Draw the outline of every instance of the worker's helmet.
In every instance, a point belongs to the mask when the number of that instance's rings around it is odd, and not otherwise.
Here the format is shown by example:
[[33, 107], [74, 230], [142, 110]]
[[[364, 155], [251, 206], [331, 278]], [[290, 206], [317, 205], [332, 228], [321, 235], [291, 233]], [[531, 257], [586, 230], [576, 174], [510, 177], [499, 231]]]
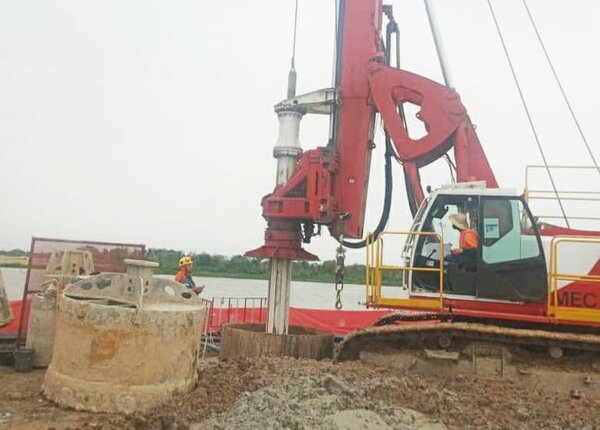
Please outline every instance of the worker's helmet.
[[449, 216], [449, 219], [453, 225], [462, 230], [463, 230], [468, 228], [466, 216], [465, 214], [459, 212], [459, 213], [454, 214]]
[[179, 261], [179, 266], [180, 268], [187, 265], [191, 265], [193, 262], [192, 258], [189, 256], [183, 256]]

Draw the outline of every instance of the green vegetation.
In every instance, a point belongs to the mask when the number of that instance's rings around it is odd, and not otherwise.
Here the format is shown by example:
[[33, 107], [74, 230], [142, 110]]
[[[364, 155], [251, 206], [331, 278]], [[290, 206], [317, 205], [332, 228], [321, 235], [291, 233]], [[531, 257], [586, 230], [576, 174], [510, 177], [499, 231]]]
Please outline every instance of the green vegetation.
[[22, 250], [18, 249], [14, 249], [9, 251], [0, 251], [0, 267], [17, 268], [22, 268], [27, 267], [28, 260], [26, 252]]
[[[237, 255], [229, 258], [219, 255], [210, 255], [205, 253], [191, 254], [194, 264], [194, 275], [208, 277], [222, 277], [256, 279], [267, 279], [269, 272], [268, 261]], [[293, 280], [330, 283], [334, 283], [335, 263], [334, 259], [318, 263], [304, 262], [293, 262], [292, 276]], [[168, 274], [175, 274], [178, 270], [179, 259], [185, 254], [180, 251], [164, 249], [151, 249], [146, 250], [146, 259], [159, 262], [160, 266], [155, 273]], [[364, 265], [353, 264], [346, 266], [344, 279], [346, 283], [364, 284]]]
[[23, 250], [19, 249], [11, 249], [13, 250], [6, 251], [0, 250], [0, 255], [5, 256], [19, 257], [23, 257], [27, 256], [27, 252]]
[[[194, 275], [202, 277], [217, 277], [255, 279], [267, 279], [269, 274], [268, 261], [236, 255], [230, 258], [219, 255], [210, 255], [205, 253], [191, 254], [194, 264]], [[334, 283], [335, 265], [334, 259], [321, 262], [310, 262], [302, 261], [293, 263], [292, 276], [293, 281], [304, 281], [330, 283]], [[178, 263], [180, 258], [185, 255], [182, 251], [151, 248], [146, 251], [145, 259], [158, 262], [160, 266], [155, 273], [174, 275], [178, 270]], [[18, 249], [8, 251], [0, 251], [0, 267], [23, 267], [27, 266], [26, 252]], [[365, 284], [365, 267], [359, 263], [345, 266], [344, 282], [354, 284]], [[399, 273], [393, 273], [386, 276], [383, 282], [387, 285], [399, 285]]]

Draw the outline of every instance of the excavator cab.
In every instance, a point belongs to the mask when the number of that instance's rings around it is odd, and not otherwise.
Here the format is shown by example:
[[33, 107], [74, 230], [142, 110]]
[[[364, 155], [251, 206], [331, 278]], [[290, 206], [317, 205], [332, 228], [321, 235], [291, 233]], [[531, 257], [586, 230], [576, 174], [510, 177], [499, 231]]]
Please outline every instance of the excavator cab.
[[[460, 296], [470, 299], [495, 300], [535, 303], [545, 302], [547, 295], [547, 271], [542, 242], [530, 212], [522, 197], [510, 191], [480, 187], [463, 187], [459, 186], [444, 188], [435, 192], [423, 202], [424, 207], [419, 210], [412, 231], [431, 234], [415, 235], [411, 249], [406, 255], [408, 266], [416, 268], [441, 268], [443, 272], [443, 287], [445, 297]], [[443, 262], [459, 244], [460, 231], [453, 227], [450, 216], [461, 212], [466, 216], [468, 227], [476, 232], [478, 239], [478, 248], [457, 262]], [[426, 271], [412, 270], [407, 279], [411, 296], [439, 295], [440, 285], [440, 271]]]

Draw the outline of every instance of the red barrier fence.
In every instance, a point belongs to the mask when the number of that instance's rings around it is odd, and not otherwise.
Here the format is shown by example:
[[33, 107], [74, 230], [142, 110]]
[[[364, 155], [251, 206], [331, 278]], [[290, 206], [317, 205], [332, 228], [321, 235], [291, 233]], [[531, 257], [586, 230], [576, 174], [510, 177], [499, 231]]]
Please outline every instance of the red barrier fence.
[[290, 325], [295, 325], [305, 327], [316, 328], [330, 331], [338, 335], [344, 335], [361, 328], [367, 327], [372, 325], [382, 317], [390, 313], [390, 310], [336, 310], [314, 309], [300, 308], [290, 307]]
[[[218, 337], [222, 325], [228, 323], [266, 323], [267, 317], [267, 297], [216, 297], [210, 300], [203, 299], [208, 307], [208, 312], [204, 330], [204, 338], [208, 339], [205, 345]], [[321, 329], [329, 331], [341, 336], [364, 327], [371, 326], [382, 317], [390, 312], [389, 310], [333, 310], [290, 307], [289, 316], [290, 325]], [[6, 334], [17, 331], [19, 319], [15, 318], [9, 326], [1, 328], [0, 337], [2, 337], [2, 331]], [[21, 315], [21, 301], [16, 301], [10, 303], [15, 316]], [[30, 299], [28, 298], [25, 303], [29, 306]], [[26, 331], [26, 325], [22, 329]]]
[[267, 297], [215, 297], [207, 303], [209, 307], [208, 317], [206, 325], [206, 331], [219, 331], [222, 325], [226, 323], [266, 323], [267, 315]]
[[[314, 309], [290, 307], [289, 318], [290, 325], [322, 329], [327, 330], [339, 335], [343, 335], [363, 327], [370, 326], [383, 316], [389, 313], [389, 310], [336, 310]], [[208, 301], [209, 307], [209, 313], [205, 331], [218, 332], [224, 323], [265, 323], [267, 318], [267, 297], [218, 297]]]

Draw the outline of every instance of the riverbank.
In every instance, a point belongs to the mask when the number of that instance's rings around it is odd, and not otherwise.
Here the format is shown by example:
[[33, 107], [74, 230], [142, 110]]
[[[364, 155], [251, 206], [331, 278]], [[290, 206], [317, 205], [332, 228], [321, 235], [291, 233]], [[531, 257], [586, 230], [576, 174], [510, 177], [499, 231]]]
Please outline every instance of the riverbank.
[[[269, 264], [267, 260], [246, 257], [239, 255], [227, 257], [220, 255], [212, 255], [205, 253], [190, 253], [194, 264], [194, 276], [217, 278], [267, 280], [269, 276]], [[321, 262], [314, 262], [294, 261], [292, 269], [292, 281], [310, 282], [334, 284], [336, 264], [332, 259]], [[182, 251], [164, 249], [150, 248], [145, 251], [145, 259], [159, 263], [159, 267], [155, 270], [155, 274], [168, 275], [175, 275], [179, 269], [178, 265], [180, 258], [187, 254]], [[23, 250], [14, 250], [10, 251], [0, 251], [6, 254], [0, 254], [0, 268], [27, 268], [28, 259]], [[346, 283], [357, 284], [363, 284], [365, 276], [365, 266], [359, 264], [347, 265], [344, 272], [344, 279]], [[9, 255], [5, 253], [16, 253], [24, 255]]]
[[[245, 279], [254, 280], [268, 280], [268, 273], [236, 272], [219, 272], [195, 269], [193, 272], [194, 277], [207, 278]], [[334, 274], [321, 274], [313, 276], [308, 276], [302, 274], [293, 274], [292, 280], [300, 282], [312, 282], [330, 284], [334, 284]], [[0, 269], [4, 268], [11, 269], [27, 269], [27, 257], [11, 257], [3, 259], [0, 255]], [[158, 275], [171, 276], [175, 276], [178, 270], [172, 269], [163, 269], [159, 266], [154, 273]], [[351, 284], [360, 284], [364, 282], [364, 275], [359, 278], [355, 276], [346, 278], [345, 281]]]
[[[223, 272], [216, 272], [194, 269], [193, 273], [194, 277], [209, 278], [246, 279], [257, 280], [268, 280], [268, 273], [261, 273]], [[307, 276], [303, 274], [296, 275], [292, 270], [292, 281], [303, 282], [312, 282], [328, 284], [334, 284], [334, 274], [320, 274], [317, 276]], [[361, 278], [355, 277], [357, 276], [345, 278], [346, 283], [359, 284], [364, 282], [364, 274]], [[160, 270], [160, 268], [154, 272], [160, 275], [171, 275], [173, 276], [178, 272], [173, 270]]]
[[28, 264], [28, 258], [24, 256], [18, 256], [0, 255], [0, 268], [4, 267], [9, 268], [26, 268]]
[[[250, 279], [201, 276], [194, 272], [194, 279], [197, 285], [205, 285], [202, 297], [208, 299], [219, 299], [223, 297], [243, 298], [256, 297], [266, 297], [268, 290], [268, 281], [263, 279]], [[335, 297], [334, 285], [328, 283], [293, 281], [291, 290], [290, 305], [301, 308], [320, 309], [334, 309]], [[23, 268], [6, 268], [2, 271], [9, 300], [21, 300], [23, 293], [23, 288], [27, 270]], [[355, 284], [346, 283], [342, 295], [344, 310], [365, 310], [364, 303], [366, 293], [364, 283]], [[403, 289], [384, 287], [384, 293], [396, 297], [403, 293], [403, 297], [407, 296]], [[164, 275], [160, 274], [156, 276], [173, 279], [173, 275]]]

